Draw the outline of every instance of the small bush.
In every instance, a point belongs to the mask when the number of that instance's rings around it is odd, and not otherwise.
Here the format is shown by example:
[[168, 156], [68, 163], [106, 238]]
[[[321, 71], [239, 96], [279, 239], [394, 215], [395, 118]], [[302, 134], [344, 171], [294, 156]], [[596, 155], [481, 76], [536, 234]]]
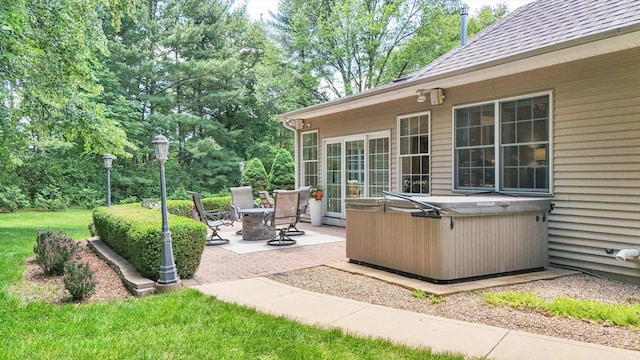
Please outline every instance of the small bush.
[[23, 193], [19, 187], [15, 186], [10, 186], [6, 187], [0, 187], [0, 208], [8, 212], [12, 212], [18, 209], [28, 208], [30, 204], [27, 197]]
[[54, 186], [46, 186], [38, 191], [34, 198], [34, 206], [49, 211], [63, 210], [67, 207], [69, 203], [69, 199], [64, 196], [58, 187]]
[[92, 209], [98, 206], [102, 206], [105, 202], [105, 198], [101, 194], [100, 192], [94, 189], [88, 188], [83, 188], [75, 190], [71, 196], [71, 203], [77, 206], [87, 209]]
[[84, 262], [69, 261], [64, 264], [64, 277], [63, 279], [65, 287], [71, 295], [73, 300], [82, 300], [94, 293], [97, 282], [94, 277], [94, 273], [89, 264]]
[[258, 198], [258, 192], [262, 190], [268, 190], [268, 176], [265, 168], [261, 160], [257, 158], [253, 158], [247, 162], [245, 169], [242, 175], [243, 184], [248, 186], [252, 186], [254, 194], [253, 193], [254, 198]]
[[268, 176], [268, 186], [270, 191], [282, 189], [289, 190], [294, 189], [295, 185], [295, 162], [289, 151], [285, 149], [280, 149], [277, 153]]
[[64, 235], [59, 230], [47, 229], [38, 231], [34, 252], [36, 255], [36, 260], [46, 274], [53, 275], [61, 275], [64, 271], [64, 265], [67, 261], [71, 260], [78, 254], [80, 247], [76, 241]]

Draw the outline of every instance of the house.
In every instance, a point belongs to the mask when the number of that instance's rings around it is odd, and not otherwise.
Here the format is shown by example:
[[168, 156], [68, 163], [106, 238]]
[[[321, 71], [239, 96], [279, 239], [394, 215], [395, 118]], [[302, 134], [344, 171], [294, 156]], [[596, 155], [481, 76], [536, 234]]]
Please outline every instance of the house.
[[[368, 91], [279, 115], [279, 120], [296, 134], [296, 172], [298, 184], [320, 184], [326, 189], [323, 201], [323, 223], [345, 225], [344, 199], [350, 196], [377, 197], [385, 190], [408, 194], [437, 195], [459, 195], [486, 190], [523, 196], [550, 197], [554, 205], [549, 221], [549, 260], [551, 264], [576, 268], [626, 281], [640, 284], [640, 259], [636, 255], [640, 245], [640, 0], [538, 0], [516, 10], [410, 76]], [[615, 256], [624, 250], [626, 261], [617, 261]]]

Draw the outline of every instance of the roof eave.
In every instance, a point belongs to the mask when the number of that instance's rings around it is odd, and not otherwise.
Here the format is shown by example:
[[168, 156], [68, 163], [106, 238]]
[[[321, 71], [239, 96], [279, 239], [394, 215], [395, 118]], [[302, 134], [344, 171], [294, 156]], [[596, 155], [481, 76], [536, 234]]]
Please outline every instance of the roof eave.
[[292, 119], [308, 119], [359, 108], [371, 105], [413, 96], [421, 89], [445, 88], [467, 84], [568, 62], [640, 46], [640, 23], [574, 40], [541, 48], [488, 62], [437, 74], [414, 78], [401, 82], [338, 99], [285, 113], [276, 116], [279, 120], [284, 121]]

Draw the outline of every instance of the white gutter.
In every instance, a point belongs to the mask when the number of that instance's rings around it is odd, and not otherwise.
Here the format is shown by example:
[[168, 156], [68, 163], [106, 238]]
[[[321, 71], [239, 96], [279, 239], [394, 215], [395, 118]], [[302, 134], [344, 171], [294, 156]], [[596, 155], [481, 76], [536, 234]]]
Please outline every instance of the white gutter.
[[448, 88], [538, 69], [636, 47], [640, 47], [640, 24], [635, 24], [626, 28], [617, 29], [563, 43], [550, 46], [484, 63], [429, 76], [412, 78], [402, 82], [388, 84], [377, 88], [320, 104], [282, 114], [275, 116], [285, 124], [287, 120], [300, 119], [308, 119], [410, 97], [415, 97], [418, 90], [427, 90], [437, 88]]

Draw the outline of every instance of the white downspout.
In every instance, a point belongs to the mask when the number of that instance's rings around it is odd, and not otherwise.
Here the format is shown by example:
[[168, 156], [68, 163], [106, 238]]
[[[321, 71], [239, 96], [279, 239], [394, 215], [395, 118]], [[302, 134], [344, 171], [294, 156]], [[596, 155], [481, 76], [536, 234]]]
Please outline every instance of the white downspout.
[[300, 158], [298, 146], [299, 139], [299, 133], [295, 126], [296, 120], [282, 119], [281, 121], [284, 127], [294, 132], [294, 161], [295, 183], [295, 187], [297, 190], [300, 186], [299, 166], [299, 156]]
[[640, 256], [640, 250], [638, 249], [634, 249], [631, 248], [627, 249], [623, 249], [618, 252], [615, 256], [616, 260], [624, 262], [628, 259], [638, 257]]

